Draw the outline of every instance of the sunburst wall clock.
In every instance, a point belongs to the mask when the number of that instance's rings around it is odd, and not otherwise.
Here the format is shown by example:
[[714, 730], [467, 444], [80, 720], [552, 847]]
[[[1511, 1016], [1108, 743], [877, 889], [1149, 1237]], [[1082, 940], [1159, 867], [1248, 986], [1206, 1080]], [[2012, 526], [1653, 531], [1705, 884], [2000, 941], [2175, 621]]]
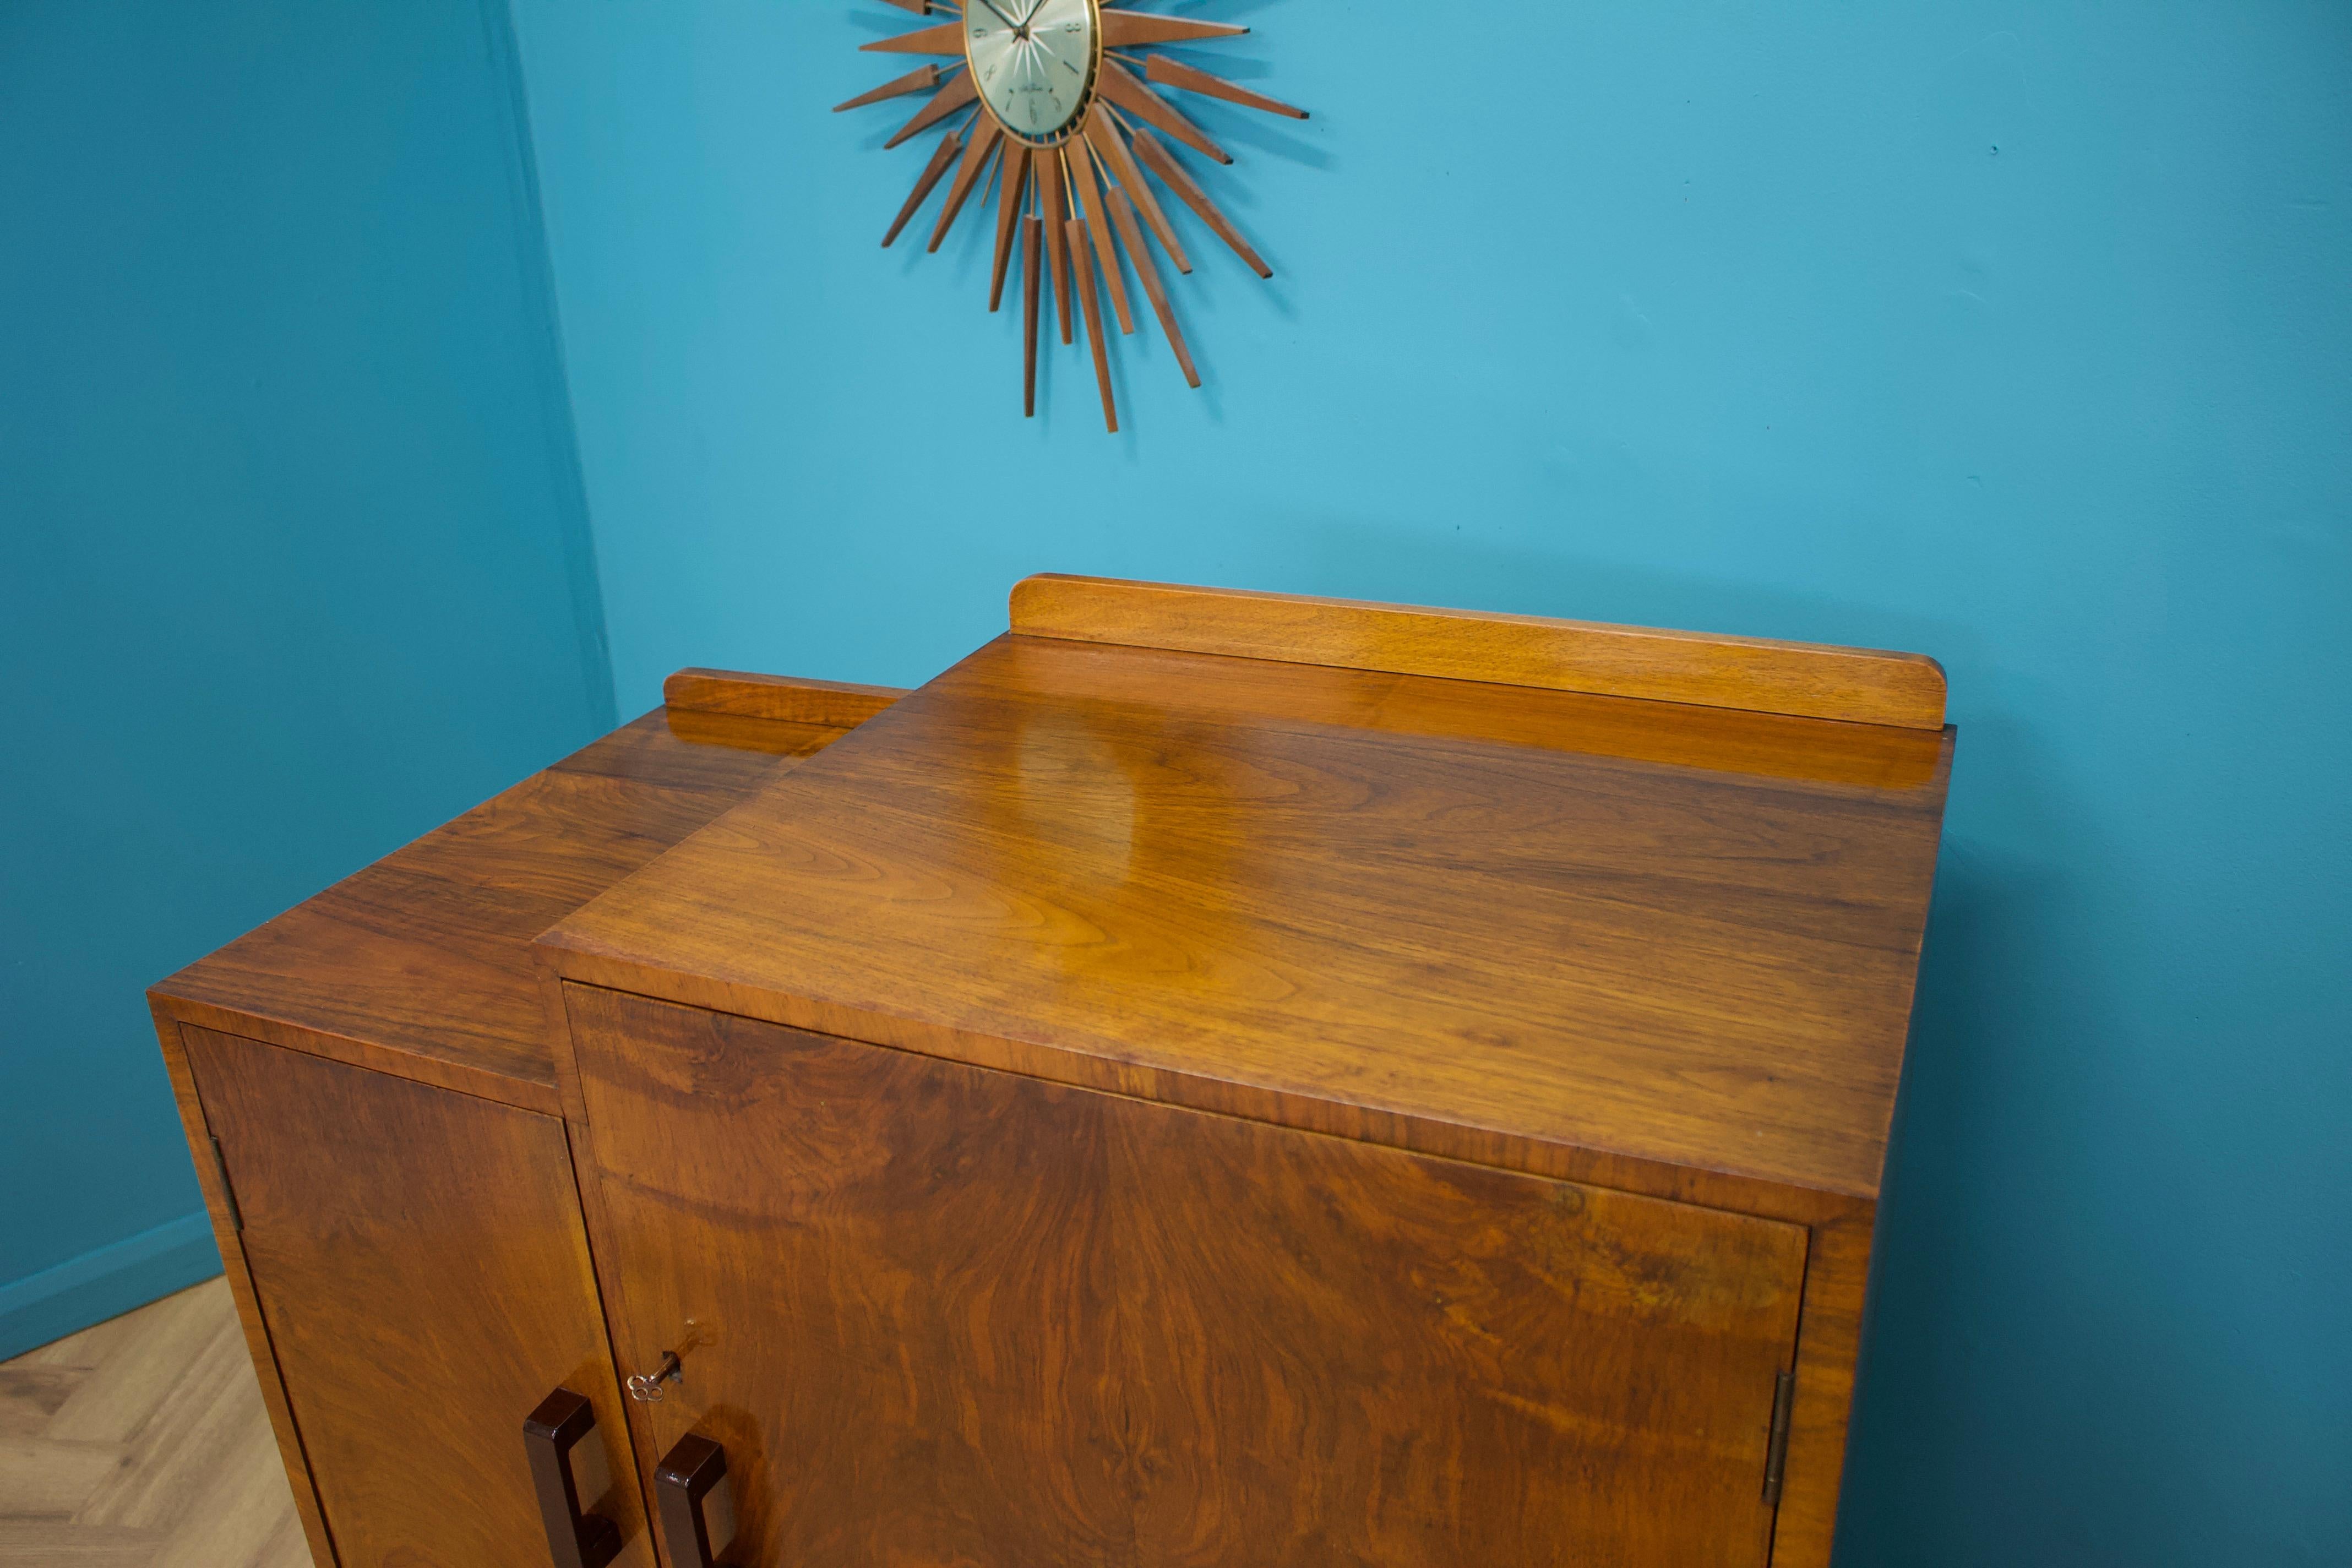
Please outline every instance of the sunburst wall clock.
[[1042, 300], [1050, 294], [1065, 346], [1082, 324], [1091, 353], [1108, 430], [1118, 430], [1103, 301], [1123, 334], [1134, 332], [1136, 318], [1121, 257], [1130, 265], [1190, 386], [1202, 384], [1152, 252], [1154, 241], [1180, 274], [1192, 267], [1151, 181], [1181, 202], [1263, 279], [1272, 270], [1203, 190], [1163, 136], [1222, 164], [1234, 160], [1160, 90], [1173, 89], [1304, 121], [1307, 113], [1171, 57], [1165, 48], [1238, 37], [1248, 28], [1076, 0], [883, 0], [903, 11], [955, 19], [863, 45], [864, 51], [953, 58], [949, 67], [930, 63], [836, 106], [836, 112], [922, 93], [929, 99], [885, 144], [895, 148], [938, 128], [939, 141], [882, 243], [891, 247], [943, 179], [948, 185], [928, 247], [937, 252], [967, 205], [995, 202], [995, 239], [988, 309], [1000, 310], [1016, 249], [1023, 268], [1025, 413], [1034, 416]]

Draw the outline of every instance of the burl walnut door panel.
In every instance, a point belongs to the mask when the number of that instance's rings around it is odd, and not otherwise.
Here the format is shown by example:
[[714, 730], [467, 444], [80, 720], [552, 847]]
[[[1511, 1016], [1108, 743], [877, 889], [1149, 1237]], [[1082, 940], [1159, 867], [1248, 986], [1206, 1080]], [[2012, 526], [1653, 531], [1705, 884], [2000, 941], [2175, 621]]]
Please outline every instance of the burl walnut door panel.
[[592, 1399], [616, 1485], [583, 1504], [614, 1519], [626, 1542], [616, 1563], [652, 1567], [562, 1124], [554, 1119], [226, 1035], [184, 1026], [190, 1064], [241, 1215], [243, 1249], [341, 1568], [529, 1568], [551, 1563], [523, 1439], [522, 1422], [551, 1390], [563, 1385]]
[[650, 1367], [694, 1319], [709, 1330], [662, 1404], [636, 1406], [660, 1452], [689, 1429], [725, 1443], [743, 1531], [730, 1562], [823, 1568], [1377, 1564], [1381, 1568], [1730, 1568], [1766, 1560], [1770, 1513], [1761, 1496], [1777, 1374], [1790, 1363], [1806, 1245], [1801, 1228], [1120, 1098], [603, 991], [570, 987], [569, 1005], [624, 1309], [622, 1353]]

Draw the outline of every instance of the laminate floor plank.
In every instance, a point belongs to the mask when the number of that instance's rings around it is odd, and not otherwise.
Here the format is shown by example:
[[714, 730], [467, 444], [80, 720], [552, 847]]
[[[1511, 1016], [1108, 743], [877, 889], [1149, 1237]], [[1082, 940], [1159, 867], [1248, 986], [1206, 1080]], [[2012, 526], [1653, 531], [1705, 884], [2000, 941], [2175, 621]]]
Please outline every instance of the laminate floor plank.
[[142, 1331], [115, 1342], [51, 1419], [44, 1436], [53, 1440], [129, 1443], [174, 1388], [215, 1321], [209, 1300], [190, 1289], [141, 1308]]
[[243, 1336], [234, 1319], [214, 1322], [214, 1331], [197, 1346], [185, 1373], [174, 1382], [152, 1415], [124, 1450], [114, 1474], [87, 1500], [76, 1517], [88, 1524], [154, 1529], [169, 1528], [186, 1509], [190, 1497], [203, 1497], [220, 1486], [234, 1485], [246, 1437], [257, 1435], [275, 1450], [266, 1422], [253, 1423], [245, 1394], [254, 1382]]
[[310, 1568], [309, 1552], [225, 1281], [217, 1279], [0, 1364], [0, 1568]]
[[0, 1518], [41, 1520], [70, 1518], [108, 1477], [119, 1461], [120, 1450], [115, 1446], [49, 1441], [44, 1438], [17, 1436], [0, 1439]]
[[39, 1523], [0, 1521], [0, 1563], [14, 1568], [145, 1568], [152, 1562], [161, 1538], [153, 1531], [95, 1529], [66, 1523]]
[[18, 1436], [37, 1436], [45, 1430], [49, 1420], [88, 1373], [84, 1368], [35, 1366], [13, 1362], [0, 1368], [0, 1437]]

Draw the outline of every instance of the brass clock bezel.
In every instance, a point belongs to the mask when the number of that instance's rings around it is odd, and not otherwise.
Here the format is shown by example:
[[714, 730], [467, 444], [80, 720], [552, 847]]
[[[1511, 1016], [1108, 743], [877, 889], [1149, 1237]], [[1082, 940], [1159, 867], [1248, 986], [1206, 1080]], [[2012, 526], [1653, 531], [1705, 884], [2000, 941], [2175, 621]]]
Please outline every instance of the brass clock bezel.
[[964, 69], [972, 75], [975, 102], [1008, 140], [1032, 149], [1059, 149], [1081, 133], [1098, 89], [1106, 50], [1100, 0], [1084, 0], [1089, 19], [1092, 47], [1089, 57], [1089, 70], [1076, 102], [1061, 130], [1043, 138], [1033, 138], [1013, 130], [995, 110], [979, 87], [977, 68], [969, 53], [970, 37], [967, 24], [960, 17], [964, 48]]
[[[1012, 301], [1022, 318], [1024, 413], [1035, 416], [1044, 322], [1055, 317], [1065, 346], [1083, 326], [1108, 433], [1119, 431], [1107, 321], [1123, 336], [1136, 331], [1144, 305], [1155, 315], [1186, 384], [1203, 384], [1154, 254], [1184, 275], [1194, 268], [1169, 213], [1180, 204], [1262, 279], [1274, 271], [1185, 166], [1171, 142], [1220, 165], [1234, 160], [1180, 108], [1177, 93], [1304, 121], [1307, 111], [1219, 76], [1171, 52], [1249, 34], [1249, 26], [1141, 8], [1142, 0], [1077, 0], [1086, 9], [1057, 4], [1055, 19], [1029, 38], [1061, 66], [1041, 79], [1004, 80], [1007, 100], [1025, 112], [1059, 98], [1061, 68], [1078, 74], [1081, 62], [1061, 49], [1081, 14], [1095, 34], [1074, 105], [1050, 133], [1035, 134], [1009, 127], [980, 89], [970, 6], [983, 0], [961, 0], [950, 21], [928, 20], [950, 6], [933, 0], [874, 0], [928, 19], [919, 27], [865, 42], [860, 53], [929, 57], [929, 61], [835, 106], [840, 112], [920, 94], [928, 100], [882, 145], [893, 149], [929, 131], [937, 141], [880, 243], [890, 247], [936, 193], [941, 193], [926, 251], [939, 252], [962, 213], [987, 208], [994, 236], [987, 296], [991, 312]], [[990, 55], [1000, 71], [1043, 6], [1038, 0], [999, 0], [988, 5], [1006, 29], [987, 28]], [[1028, 16], [1016, 23], [1005, 5], [1027, 5]]]

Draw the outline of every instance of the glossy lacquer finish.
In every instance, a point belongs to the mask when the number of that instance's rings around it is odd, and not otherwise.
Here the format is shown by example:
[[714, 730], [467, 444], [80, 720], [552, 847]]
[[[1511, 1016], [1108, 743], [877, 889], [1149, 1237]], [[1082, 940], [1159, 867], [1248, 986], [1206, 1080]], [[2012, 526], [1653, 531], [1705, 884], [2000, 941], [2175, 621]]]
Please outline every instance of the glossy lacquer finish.
[[[646, 1497], [683, 1475], [682, 1536], [719, 1560], [965, 1565], [1063, 1561], [1825, 1565], [1832, 1532], [1875, 1206], [1953, 747], [1936, 667], [1906, 655], [1056, 578], [1015, 595], [1014, 629], [917, 693], [684, 670], [649, 715], [177, 974], [152, 994], [164, 1055], [306, 1529], [322, 1562], [530, 1562], [604, 1552], [597, 1510], [644, 1556]], [[525, 1417], [616, 1474], [532, 1492]], [[674, 1370], [658, 1403], [608, 1409], [617, 1376]], [[597, 1430], [544, 1403], [560, 1388], [591, 1395]], [[746, 1538], [717, 1550], [731, 1496]]]
[[[1783, 1489], [1769, 1530], [1775, 1568], [1822, 1568], [1832, 1542], [1880, 1175], [1901, 1067], [1954, 742], [1933, 662], [1908, 657], [1340, 604], [1041, 580], [1014, 596], [1016, 635], [985, 647], [542, 937], [544, 962], [567, 979], [1087, 1088], [1801, 1226], [1806, 1244]], [[652, 1366], [675, 1324], [615, 1322], [623, 1359]], [[1743, 1393], [1723, 1417], [1765, 1429], [1772, 1406]], [[1622, 693], [1686, 690], [1681, 702]]]
[[[744, 798], [773, 775], [828, 744], [890, 696], [880, 689], [826, 687], [796, 695], [789, 683], [730, 681], [710, 672], [689, 672], [686, 701], [729, 705], [730, 712], [677, 706], [648, 714], [380, 860], [163, 982], [152, 993], [163, 1014], [532, 1109], [554, 1112], [559, 1103], [540, 979], [529, 951], [532, 937]], [[810, 723], [760, 716], [780, 709], [828, 721]]]
[[637, 1410], [664, 1449], [690, 1432], [723, 1445], [741, 1511], [736, 1562], [796, 1563], [1386, 1564], [1388, 1568], [1530, 1568], [1559, 1563], [1736, 1567], [1765, 1561], [1771, 1515], [1761, 1491], [1775, 1385], [1792, 1355], [1806, 1241], [1801, 1228], [1126, 1099], [589, 988], [567, 994], [614, 1256], [631, 1325], [708, 1324], [667, 1398]]
[[[619, 1398], [561, 1121], [258, 1043], [190, 1027], [186, 1050], [212, 1135], [218, 1139], [241, 1227], [237, 1234], [337, 1561], [345, 1568], [551, 1563], [522, 1424], [558, 1386], [587, 1394], [602, 1419], [584, 1443], [612, 1443], [601, 1464], [576, 1471], [629, 1476]], [[627, 1479], [579, 1503], [613, 1520], [624, 1540], [615, 1563], [652, 1568], [638, 1487]]]
[[[548, 1115], [501, 1120], [489, 1101], [549, 1113], [561, 1102], [541, 978], [528, 944], [541, 931], [898, 696], [889, 689], [688, 671], [665, 708], [615, 731], [175, 974], [150, 993], [163, 1051], [234, 1298], [311, 1550], [321, 1564], [337, 1560], [292, 1400], [311, 1405], [311, 1430], [332, 1470], [339, 1411], [348, 1406], [352, 1432], [401, 1443], [401, 1415], [352, 1393], [393, 1373], [376, 1362], [379, 1332], [434, 1331], [433, 1302], [357, 1291], [337, 1268], [288, 1265], [301, 1233], [270, 1222], [252, 1228], [258, 1282], [208, 1115], [238, 1122], [221, 1146], [247, 1174], [245, 1208], [267, 1222], [278, 1204], [299, 1223], [303, 1196], [270, 1186], [275, 1173], [318, 1170], [319, 1213], [374, 1228], [373, 1247], [393, 1248], [404, 1214], [406, 1161], [435, 1159], [432, 1121], [455, 1141], [459, 1171], [503, 1170], [527, 1196], [572, 1191], [568, 1138]], [[519, 1463], [520, 1417], [561, 1380], [559, 1367], [518, 1406], [518, 1387], [442, 1391], [410, 1436], [430, 1441], [436, 1421], [463, 1421], [473, 1436], [457, 1450], [493, 1467]], [[453, 1514], [439, 1489], [454, 1478], [426, 1458], [386, 1473], [427, 1482], [406, 1493], [382, 1484], [366, 1492], [370, 1538], [388, 1543], [408, 1535], [397, 1510], [415, 1514], [418, 1539], [433, 1540]], [[235, 1036], [255, 1070], [218, 1079], [226, 1099], [208, 1108], [191, 1069], [192, 1043], [219, 1037]], [[380, 1151], [343, 1133], [404, 1102], [415, 1142]], [[612, 1447], [624, 1504], [636, 1506], [623, 1422], [611, 1411], [582, 1455]], [[471, 1331], [542, 1333], [520, 1279], [513, 1313]], [[431, 1248], [422, 1244], [402, 1287], [423, 1289], [436, 1277]], [[308, 1097], [303, 1109], [242, 1114], [273, 1092]], [[576, 1279], [568, 1272], [534, 1289], [576, 1307]], [[478, 1353], [534, 1359], [543, 1345], [485, 1343]], [[302, 1384], [289, 1390], [271, 1326], [286, 1335], [285, 1363]], [[319, 1058], [373, 1070], [320, 1076]], [[446, 1098], [404, 1099], [404, 1082], [438, 1089]], [[494, 1130], [485, 1141], [455, 1131], [476, 1123]]]
[[1024, 580], [1011, 595], [1012, 630], [1019, 635], [1427, 676], [1765, 713], [1936, 731], [1944, 726], [1947, 684], [1941, 666], [1921, 655], [1568, 620], [1045, 574]]
[[1012, 637], [988, 646], [541, 939], [570, 977], [1076, 1081], [1486, 1158], [1492, 1134], [1846, 1196], [1874, 1197], [1896, 1086], [1944, 799], [1948, 733], [1797, 720], [1412, 677]]

